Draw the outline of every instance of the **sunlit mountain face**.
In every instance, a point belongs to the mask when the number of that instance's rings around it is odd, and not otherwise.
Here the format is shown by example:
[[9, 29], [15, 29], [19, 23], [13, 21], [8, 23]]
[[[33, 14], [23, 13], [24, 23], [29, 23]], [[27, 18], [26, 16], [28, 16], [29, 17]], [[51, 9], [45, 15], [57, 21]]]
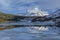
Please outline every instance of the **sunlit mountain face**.
[[19, 13], [16, 15], [20, 15], [19, 16], [21, 15], [24, 16], [46, 16], [50, 14], [46, 11], [43, 11], [40, 9], [36, 7], [36, 8], [26, 10], [26, 14], [24, 15]]
[[49, 15], [48, 12], [40, 10], [38, 9], [40, 8], [36, 8], [28, 10], [28, 14], [29, 12], [28, 16], [45, 16]]

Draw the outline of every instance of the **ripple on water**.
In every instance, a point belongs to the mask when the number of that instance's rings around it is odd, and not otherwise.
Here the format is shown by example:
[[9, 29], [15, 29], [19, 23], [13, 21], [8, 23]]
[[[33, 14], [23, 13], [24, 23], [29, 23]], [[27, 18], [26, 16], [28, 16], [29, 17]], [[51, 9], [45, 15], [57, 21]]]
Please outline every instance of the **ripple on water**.
[[21, 27], [19, 28], [8, 29], [6, 30], [0, 31], [0, 40], [60, 40], [60, 34], [58, 34], [59, 32], [59, 28], [55, 27], [57, 28], [53, 27], [48, 27], [48, 30], [46, 31], [42, 31], [38, 29], [40, 28], [28, 27], [23, 27], [25, 28]]

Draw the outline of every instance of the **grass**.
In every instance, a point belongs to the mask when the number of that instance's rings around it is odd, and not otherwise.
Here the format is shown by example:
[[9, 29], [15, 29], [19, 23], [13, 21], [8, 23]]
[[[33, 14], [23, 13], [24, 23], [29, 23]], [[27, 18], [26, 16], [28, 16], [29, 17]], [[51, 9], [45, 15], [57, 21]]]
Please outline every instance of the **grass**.
[[14, 17], [14, 15], [8, 14], [7, 14], [0, 12], [0, 23], [4, 23], [8, 21], [8, 19], [13, 19]]

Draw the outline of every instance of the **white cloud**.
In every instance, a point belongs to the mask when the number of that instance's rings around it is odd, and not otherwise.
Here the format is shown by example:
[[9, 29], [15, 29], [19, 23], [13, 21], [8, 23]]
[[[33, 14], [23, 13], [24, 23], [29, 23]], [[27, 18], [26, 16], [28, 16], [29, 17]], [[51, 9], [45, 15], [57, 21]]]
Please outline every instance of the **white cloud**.
[[0, 8], [5, 9], [6, 9], [10, 8], [11, 4], [10, 6], [10, 1], [6, 0], [0, 0], [0, 6], [1, 4]]
[[55, 10], [56, 8], [60, 8], [60, 0], [0, 0], [0, 9], [5, 10], [9, 11], [8, 10], [10, 11], [8, 12], [12, 11], [12, 12], [16, 10], [18, 10], [15, 12], [19, 11], [20, 12], [19, 10], [21, 10], [21, 11], [26, 9], [33, 8], [37, 6], [42, 8], [43, 9], [50, 9]]

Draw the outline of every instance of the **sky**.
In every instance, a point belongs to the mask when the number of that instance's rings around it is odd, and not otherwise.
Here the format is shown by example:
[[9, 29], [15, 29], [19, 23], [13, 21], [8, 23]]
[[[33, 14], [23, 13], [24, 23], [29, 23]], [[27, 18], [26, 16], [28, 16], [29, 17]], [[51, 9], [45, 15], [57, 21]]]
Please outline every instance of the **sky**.
[[45, 11], [46, 11], [51, 14], [52, 13], [58, 9], [60, 8], [60, 0], [0, 0], [0, 11], [7, 13], [14, 14], [27, 14], [26, 11], [27, 10], [37, 7], [40, 9], [44, 10]]

